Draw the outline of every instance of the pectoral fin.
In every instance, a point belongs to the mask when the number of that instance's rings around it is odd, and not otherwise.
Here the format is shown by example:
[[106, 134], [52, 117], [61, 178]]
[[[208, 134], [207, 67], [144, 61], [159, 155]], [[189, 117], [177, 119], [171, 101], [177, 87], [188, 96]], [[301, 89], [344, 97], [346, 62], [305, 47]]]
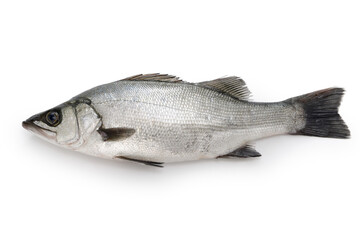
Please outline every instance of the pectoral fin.
[[122, 156], [116, 156], [116, 158], [117, 158], [130, 161], [144, 164], [150, 166], [158, 167], [162, 168], [163, 166], [163, 162], [160, 162], [148, 161], [135, 159]]
[[107, 129], [103, 128], [99, 128], [97, 131], [101, 136], [104, 142], [105, 141], [112, 141], [123, 140], [131, 136], [135, 133], [135, 129], [129, 128], [109, 128]]
[[229, 153], [225, 155], [220, 156], [217, 158], [228, 157], [237, 157], [241, 158], [256, 157], [260, 157], [261, 155], [260, 153], [256, 151], [253, 147], [249, 145], [246, 145], [242, 147], [237, 149], [232, 152]]

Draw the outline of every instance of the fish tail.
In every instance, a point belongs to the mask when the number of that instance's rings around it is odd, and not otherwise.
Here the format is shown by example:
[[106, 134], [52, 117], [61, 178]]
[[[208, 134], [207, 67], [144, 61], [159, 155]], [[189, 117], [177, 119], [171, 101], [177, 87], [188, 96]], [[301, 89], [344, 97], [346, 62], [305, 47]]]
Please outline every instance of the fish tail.
[[322, 137], [337, 138], [350, 138], [350, 132], [347, 126], [339, 114], [338, 110], [342, 97], [344, 93], [344, 89], [340, 88], [328, 88], [293, 98], [289, 100], [294, 104], [296, 104], [302, 107], [303, 111], [302, 117], [305, 118], [305, 126], [296, 132], [297, 134], [314, 136]]

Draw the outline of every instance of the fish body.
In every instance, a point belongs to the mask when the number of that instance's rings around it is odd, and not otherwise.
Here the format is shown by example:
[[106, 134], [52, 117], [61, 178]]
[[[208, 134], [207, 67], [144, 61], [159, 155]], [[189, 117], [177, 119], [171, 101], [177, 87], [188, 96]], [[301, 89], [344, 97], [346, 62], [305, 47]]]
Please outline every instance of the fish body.
[[[129, 160], [159, 167], [163, 163], [225, 157], [255, 157], [261, 155], [248, 144], [260, 138], [283, 134], [300, 134], [344, 138], [349, 136], [349, 130], [338, 114], [337, 111], [344, 89], [337, 88], [327, 89], [279, 102], [269, 103], [260, 103], [248, 101], [250, 93], [243, 80], [237, 77], [227, 77], [199, 83], [191, 83], [185, 82], [174, 76], [158, 74], [139, 75], [93, 88], [52, 109], [33, 116], [23, 123], [24, 127], [36, 133], [52, 143], [91, 155], [104, 158]], [[53, 115], [55, 115], [56, 125], [51, 122]]]

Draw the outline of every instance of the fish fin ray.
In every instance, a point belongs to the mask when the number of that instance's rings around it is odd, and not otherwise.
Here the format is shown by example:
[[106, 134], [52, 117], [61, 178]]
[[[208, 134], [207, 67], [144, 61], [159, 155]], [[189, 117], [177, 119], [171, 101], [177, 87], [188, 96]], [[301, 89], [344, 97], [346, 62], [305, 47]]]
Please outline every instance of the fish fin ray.
[[131, 158], [123, 156], [116, 156], [116, 158], [117, 158], [130, 161], [143, 164], [149, 166], [158, 167], [162, 168], [164, 163], [162, 162], [149, 161], [136, 159]]
[[182, 82], [182, 80], [178, 77], [172, 75], [155, 73], [153, 74], [140, 74], [130, 77], [124, 79], [122, 80], [133, 81], [153, 81], [170, 82], [174, 82], [172, 83], [178, 82]]
[[225, 155], [220, 156], [217, 158], [230, 157], [237, 157], [241, 158], [256, 157], [260, 157], [261, 155], [260, 153], [255, 150], [253, 146], [249, 145], [245, 145]]
[[344, 89], [340, 88], [329, 88], [327, 89], [321, 90], [286, 100], [286, 102], [289, 102], [293, 104], [301, 104], [304, 110], [304, 117], [306, 121], [305, 125], [303, 129], [298, 130], [297, 134], [308, 135], [313, 136], [335, 138], [350, 138], [350, 130], [341, 117], [338, 112], [338, 109], [342, 99], [344, 93]]
[[101, 127], [97, 130], [98, 132], [101, 136], [104, 142], [105, 141], [110, 141], [123, 140], [131, 136], [135, 133], [135, 129], [129, 128], [110, 128], [106, 129]]
[[247, 87], [245, 82], [240, 78], [235, 76], [231, 76], [229, 77], [219, 78], [211, 81], [207, 81], [198, 83], [198, 85], [208, 87], [215, 90], [228, 94], [240, 100], [247, 101], [249, 101], [251, 94], [251, 93]]

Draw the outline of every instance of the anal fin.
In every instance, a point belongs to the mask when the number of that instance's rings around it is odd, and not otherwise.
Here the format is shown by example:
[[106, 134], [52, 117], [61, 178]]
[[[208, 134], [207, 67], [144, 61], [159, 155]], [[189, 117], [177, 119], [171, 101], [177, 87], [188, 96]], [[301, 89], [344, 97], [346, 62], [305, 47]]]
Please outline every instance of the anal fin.
[[159, 167], [162, 168], [164, 163], [162, 162], [158, 162], [150, 161], [140, 160], [127, 157], [121, 156], [116, 156], [116, 158], [117, 158], [130, 161], [143, 164], [146, 165], [155, 167]]
[[217, 158], [228, 157], [235, 157], [244, 158], [255, 157], [259, 157], [262, 155], [254, 149], [253, 146], [249, 145], [245, 145], [225, 155], [220, 156]]

